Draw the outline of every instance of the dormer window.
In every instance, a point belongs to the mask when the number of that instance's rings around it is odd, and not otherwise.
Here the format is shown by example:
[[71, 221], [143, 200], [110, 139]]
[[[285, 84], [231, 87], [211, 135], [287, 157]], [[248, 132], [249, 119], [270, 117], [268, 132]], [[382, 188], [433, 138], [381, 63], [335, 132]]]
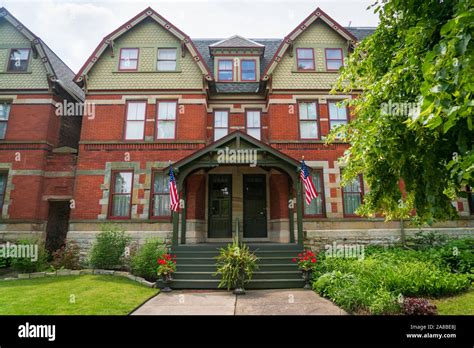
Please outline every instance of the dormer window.
[[256, 81], [256, 61], [252, 59], [244, 59], [242, 60], [241, 61], [241, 80], [244, 81]]
[[296, 50], [297, 64], [297, 70], [302, 71], [310, 71], [315, 70], [314, 56], [314, 52], [313, 48], [297, 48]]
[[30, 50], [26, 48], [22, 48], [20, 49], [11, 49], [10, 54], [7, 70], [9, 72], [23, 72], [27, 71], [28, 66], [29, 56]]
[[177, 66], [176, 62], [177, 58], [177, 49], [175, 48], [159, 48], [158, 51], [157, 70], [160, 71], [175, 71]]
[[233, 81], [233, 60], [219, 60], [218, 63], [218, 80], [221, 81]]
[[120, 51], [120, 57], [119, 70], [130, 71], [136, 71], [138, 68], [138, 61], [139, 49], [137, 48], [122, 48]]

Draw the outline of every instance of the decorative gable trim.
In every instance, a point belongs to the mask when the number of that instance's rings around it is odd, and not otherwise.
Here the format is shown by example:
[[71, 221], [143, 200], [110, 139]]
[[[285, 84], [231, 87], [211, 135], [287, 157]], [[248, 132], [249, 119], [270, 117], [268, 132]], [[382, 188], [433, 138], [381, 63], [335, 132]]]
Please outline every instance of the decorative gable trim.
[[88, 73], [104, 52], [109, 48], [113, 48], [113, 44], [116, 39], [133, 28], [147, 18], [151, 18], [177, 38], [188, 50], [200, 69], [206, 81], [212, 81], [213, 79], [212, 73], [192, 41], [187, 35], [160, 15], [150, 7], [149, 7], [143, 11], [105, 37], [103, 39], [79, 71], [73, 80], [79, 85], [82, 86], [87, 78]]
[[280, 45], [271, 61], [270, 61], [261, 77], [262, 80], [268, 80], [276, 67], [281, 60], [287, 50], [292, 47], [295, 40], [301, 34], [315, 21], [319, 18], [327, 24], [332, 29], [348, 41], [351, 46], [358, 42], [357, 38], [342, 26], [330, 17], [318, 7], [318, 8], [304, 20], [291, 32], [286, 36]]

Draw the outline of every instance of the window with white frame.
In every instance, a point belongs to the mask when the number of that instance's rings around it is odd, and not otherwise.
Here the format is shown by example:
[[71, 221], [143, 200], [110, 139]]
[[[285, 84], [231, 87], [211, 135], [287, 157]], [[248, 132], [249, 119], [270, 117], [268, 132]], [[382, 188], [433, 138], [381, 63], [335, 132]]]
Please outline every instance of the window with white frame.
[[259, 140], [261, 140], [261, 112], [258, 110], [250, 110], [246, 111], [246, 124], [247, 134], [248, 134], [255, 138]]
[[228, 111], [224, 110], [216, 110], [214, 113], [214, 141], [215, 141], [227, 135], [228, 133], [228, 118], [229, 114]]
[[159, 48], [158, 50], [157, 69], [159, 71], [175, 71], [177, 67], [177, 49], [175, 48]]
[[127, 103], [127, 109], [125, 139], [128, 140], [140, 140], [144, 139], [145, 120], [146, 106], [146, 101], [131, 101]]
[[158, 104], [157, 129], [157, 139], [174, 139], [176, 131], [176, 123], [177, 101], [160, 101]]

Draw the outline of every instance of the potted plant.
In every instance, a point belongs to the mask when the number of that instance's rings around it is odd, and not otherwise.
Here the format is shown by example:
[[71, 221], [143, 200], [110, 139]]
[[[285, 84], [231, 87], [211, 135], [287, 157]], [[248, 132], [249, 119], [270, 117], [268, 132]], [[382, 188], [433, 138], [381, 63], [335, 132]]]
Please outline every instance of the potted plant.
[[176, 255], [171, 256], [168, 252], [158, 258], [157, 263], [158, 263], [157, 272], [158, 277], [161, 277], [164, 285], [163, 289], [160, 291], [167, 292], [173, 291], [169, 286], [172, 280], [172, 276], [176, 269]]
[[228, 291], [232, 288], [234, 289], [233, 294], [245, 294], [245, 288], [244, 290], [245, 283], [249, 281], [252, 278], [254, 270], [258, 268], [257, 264], [258, 258], [249, 249], [247, 245], [238, 243], [237, 239], [234, 239], [232, 244], [228, 244], [226, 248], [220, 248], [220, 255], [216, 257], [217, 263], [217, 270], [215, 275], [221, 275], [222, 277], [218, 286], [219, 288], [226, 287]]
[[310, 250], [304, 250], [304, 252], [298, 254], [298, 258], [293, 258], [293, 262], [297, 263], [299, 269], [303, 270], [303, 279], [305, 280], [305, 284], [304, 289], [311, 289], [311, 285], [310, 282], [312, 278], [312, 273], [314, 268], [316, 264], [316, 255]]

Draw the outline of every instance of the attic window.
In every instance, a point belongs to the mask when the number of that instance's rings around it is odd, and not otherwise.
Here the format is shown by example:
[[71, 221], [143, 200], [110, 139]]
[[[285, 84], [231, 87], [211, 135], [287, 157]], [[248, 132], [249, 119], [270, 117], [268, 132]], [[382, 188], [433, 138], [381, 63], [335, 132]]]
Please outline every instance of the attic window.
[[326, 70], [331, 71], [337, 71], [343, 64], [343, 62], [342, 49], [338, 48], [327, 48], [326, 50], [325, 48], [326, 64]]
[[256, 79], [256, 61], [254, 60], [245, 59], [241, 60], [241, 80], [244, 81], [255, 81]]
[[157, 70], [160, 71], [175, 71], [176, 69], [177, 49], [175, 48], [159, 48], [158, 51]]
[[7, 70], [9, 72], [22, 72], [27, 71], [29, 58], [30, 49], [22, 48], [20, 49], [11, 49], [10, 54]]
[[133, 70], [133, 71], [138, 69], [138, 61], [139, 49], [137, 48], [122, 48], [120, 51], [120, 57], [119, 70]]
[[315, 70], [314, 57], [314, 52], [313, 48], [299, 48], [296, 50], [297, 60], [297, 70], [303, 71], [310, 70]]
[[219, 60], [218, 65], [218, 80], [221, 81], [233, 81], [233, 60]]

